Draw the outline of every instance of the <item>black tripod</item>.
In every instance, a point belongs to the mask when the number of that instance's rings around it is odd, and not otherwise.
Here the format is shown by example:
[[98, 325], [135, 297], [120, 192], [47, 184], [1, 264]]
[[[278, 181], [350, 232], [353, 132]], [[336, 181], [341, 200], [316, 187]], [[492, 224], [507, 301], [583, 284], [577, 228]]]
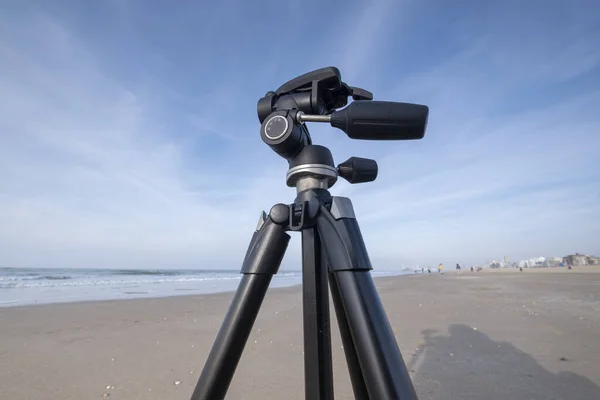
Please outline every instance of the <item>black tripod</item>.
[[[268, 216], [263, 212], [246, 254], [241, 271], [243, 276], [192, 396], [192, 400], [215, 400], [224, 398], [273, 275], [277, 273], [290, 239], [286, 231], [302, 231], [305, 398], [312, 400], [334, 399], [333, 388], [328, 294], [328, 281], [330, 287], [355, 397], [368, 400], [417, 399], [415, 391], [370, 273], [372, 268], [350, 199], [341, 197], [332, 197], [328, 190], [340, 176], [352, 183], [375, 181], [378, 170], [374, 160], [353, 157], [335, 168], [330, 150], [313, 144], [304, 122], [329, 122], [354, 139], [418, 140], [424, 136], [428, 115], [428, 107], [413, 104], [372, 101], [372, 93], [344, 84], [337, 68], [330, 67], [314, 71], [296, 78], [259, 100], [258, 109], [262, 140], [289, 162], [286, 185], [297, 188], [297, 197], [292, 205], [278, 204], [272, 207]], [[346, 106], [349, 95], [356, 100], [343, 110], [334, 110]]]

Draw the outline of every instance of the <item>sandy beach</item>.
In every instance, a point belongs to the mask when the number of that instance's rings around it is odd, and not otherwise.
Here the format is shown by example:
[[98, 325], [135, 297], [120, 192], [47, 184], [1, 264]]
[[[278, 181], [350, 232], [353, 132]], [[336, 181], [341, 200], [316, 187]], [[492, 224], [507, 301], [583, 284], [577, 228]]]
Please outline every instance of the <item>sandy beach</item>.
[[[421, 399], [549, 399], [600, 400], [600, 272], [600, 266], [574, 269], [509, 270], [476, 272], [464, 271], [376, 279], [378, 289]], [[13, 400], [30, 399], [189, 399], [233, 293], [210, 295], [0, 308], [0, 398]], [[229, 391], [229, 399], [303, 399], [302, 315], [300, 286], [269, 291]], [[334, 376], [336, 399], [353, 398], [337, 326], [333, 317]]]

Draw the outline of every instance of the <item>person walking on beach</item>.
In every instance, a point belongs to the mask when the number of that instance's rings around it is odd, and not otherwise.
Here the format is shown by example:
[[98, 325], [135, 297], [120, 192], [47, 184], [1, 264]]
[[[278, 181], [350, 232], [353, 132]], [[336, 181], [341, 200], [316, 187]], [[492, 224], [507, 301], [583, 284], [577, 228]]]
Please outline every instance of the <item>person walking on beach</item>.
[[443, 266], [441, 262], [438, 267], [438, 273], [442, 273], [443, 269]]

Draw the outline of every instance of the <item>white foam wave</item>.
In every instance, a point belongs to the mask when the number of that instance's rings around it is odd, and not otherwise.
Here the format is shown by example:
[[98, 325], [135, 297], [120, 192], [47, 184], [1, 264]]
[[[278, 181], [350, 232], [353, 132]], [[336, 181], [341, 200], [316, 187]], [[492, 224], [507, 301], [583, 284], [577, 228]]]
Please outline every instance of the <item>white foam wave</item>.
[[[141, 275], [130, 279], [124, 279], [120, 277], [90, 278], [54, 279], [20, 279], [24, 277], [19, 277], [5, 278], [0, 280], [0, 288], [31, 288], [54, 287], [70, 287], [93, 286], [122, 285], [135, 285], [181, 283], [188, 283], [214, 281], [233, 281], [241, 279], [242, 274], [231, 275], [215, 274], [208, 274], [204, 275], [176, 276], [165, 276], [145, 277]], [[301, 276], [296, 272], [284, 272], [276, 275], [275, 278], [283, 278]]]

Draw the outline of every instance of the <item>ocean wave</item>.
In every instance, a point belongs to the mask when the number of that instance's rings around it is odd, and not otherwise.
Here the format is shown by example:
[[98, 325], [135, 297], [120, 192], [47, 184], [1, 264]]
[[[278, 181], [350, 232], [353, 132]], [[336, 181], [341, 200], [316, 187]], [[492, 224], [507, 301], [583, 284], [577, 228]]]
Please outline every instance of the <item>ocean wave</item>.
[[[185, 271], [175, 270], [144, 270], [126, 269], [121, 270], [115, 270], [110, 272], [116, 275], [130, 275], [135, 276], [140, 275], [163, 276], [175, 276], [185, 274]], [[190, 273], [190, 271], [187, 272]]]
[[6, 289], [13, 288], [65, 287], [86, 286], [126, 285], [151, 284], [180, 283], [187, 283], [211, 281], [238, 280], [242, 278], [238, 276], [193, 276], [173, 278], [141, 279], [82, 279], [60, 280], [43, 280], [33, 281], [29, 280], [15, 281], [7, 283], [0, 283], [0, 288]]
[[[60, 270], [56, 269], [48, 274], [48, 270], [41, 272], [36, 276], [27, 275], [23, 274], [19, 276], [0, 276], [0, 289], [34, 288], [103, 287], [118, 285], [137, 285], [186, 284], [213, 282], [239, 281], [243, 275], [239, 271], [207, 270], [135, 270], [131, 269], [97, 270]], [[276, 281], [283, 281], [294, 280], [302, 277], [302, 271], [281, 271], [272, 278]], [[400, 271], [372, 271], [372, 276], [377, 277], [415, 273], [411, 268]]]
[[[242, 274], [238, 273], [223, 273], [213, 272], [204, 274], [177, 276], [164, 276], [148, 274], [140, 274], [140, 278], [134, 278], [128, 279], [120, 275], [116, 275], [104, 277], [83, 277], [75, 278], [67, 276], [54, 276], [38, 277], [41, 279], [20, 279], [5, 281], [0, 281], [0, 289], [27, 288], [56, 287], [78, 287], [89, 286], [93, 287], [113, 285], [136, 285], [149, 284], [153, 285], [164, 284], [184, 284], [188, 283], [213, 281], [216, 282], [241, 280]], [[274, 279], [300, 277], [302, 273], [296, 272], [283, 272], [275, 275]], [[143, 278], [144, 275], [148, 276], [148, 278]]]
[[74, 279], [70, 276], [58, 276], [49, 275], [45, 276], [38, 276], [32, 279], [35, 280], [63, 280]]
[[45, 280], [64, 280], [75, 279], [71, 276], [65, 275], [45, 275], [41, 276], [37, 275], [36, 276], [30, 275], [24, 276], [8, 276], [0, 277], [0, 282], [28, 281]]

